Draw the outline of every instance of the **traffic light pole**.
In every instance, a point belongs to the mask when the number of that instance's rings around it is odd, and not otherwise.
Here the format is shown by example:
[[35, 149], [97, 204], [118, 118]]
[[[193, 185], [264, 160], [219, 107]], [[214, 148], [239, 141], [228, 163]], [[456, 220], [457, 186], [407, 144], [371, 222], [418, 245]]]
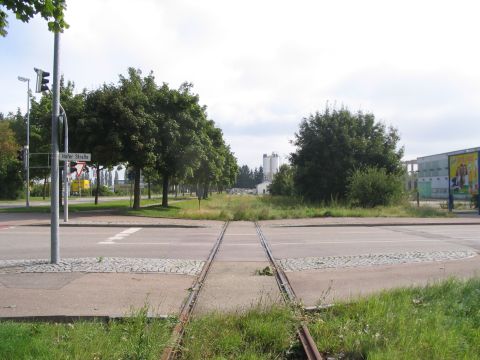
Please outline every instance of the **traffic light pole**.
[[[69, 170], [69, 166], [70, 162], [66, 160], [64, 162], [64, 190], [64, 222], [68, 222], [68, 205], [69, 189], [68, 176]], [[68, 121], [66, 113], [60, 103], [59, 107], [60, 107], [62, 111], [62, 115], [64, 119], [64, 132], [65, 130], [64, 139], [64, 153], [68, 153], [69, 144], [68, 143]]]
[[30, 195], [29, 180], [30, 176], [29, 171], [29, 157], [30, 151], [29, 147], [30, 131], [30, 83], [29, 85], [30, 80], [28, 78], [27, 84], [28, 88], [27, 107], [27, 124], [26, 145], [25, 159], [26, 175], [26, 207], [28, 208], [30, 205]]
[[52, 157], [51, 174], [51, 263], [56, 264], [60, 261], [59, 241], [59, 206], [58, 202], [59, 190], [59, 156], [58, 133], [58, 127], [60, 103], [60, 75], [59, 73], [60, 33], [55, 31], [54, 36], [54, 54], [52, 91], [53, 97], [52, 107], [51, 138], [52, 143], [51, 148]]

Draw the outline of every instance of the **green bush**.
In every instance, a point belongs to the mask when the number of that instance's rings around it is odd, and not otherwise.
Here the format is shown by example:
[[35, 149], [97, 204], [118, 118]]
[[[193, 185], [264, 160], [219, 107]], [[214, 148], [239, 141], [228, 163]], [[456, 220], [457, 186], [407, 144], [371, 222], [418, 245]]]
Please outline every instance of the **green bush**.
[[478, 195], [474, 194], [476, 195], [472, 195], [470, 201], [471, 207], [477, 209], [479, 205], [478, 202]]
[[14, 160], [10, 159], [6, 159], [5, 161], [0, 162], [0, 199], [16, 199], [20, 197], [23, 190], [22, 165], [19, 161]]
[[290, 196], [294, 195], [293, 168], [285, 164], [280, 167], [278, 173], [274, 177], [272, 183], [269, 185], [268, 189], [272, 195], [277, 195]]
[[381, 168], [369, 167], [361, 170], [356, 170], [348, 180], [347, 193], [347, 198], [353, 206], [359, 206], [365, 208], [372, 208], [381, 205], [385, 206], [393, 204], [401, 199], [403, 194], [403, 184], [401, 176], [387, 173], [385, 169]]
[[[35, 197], [43, 197], [44, 193], [44, 186], [43, 182], [41, 183], [32, 185], [30, 191], [30, 196]], [[47, 183], [45, 187], [45, 196], [50, 196], [50, 183]]]
[[[106, 186], [100, 186], [99, 189], [99, 196], [111, 196], [116, 195]], [[95, 196], [97, 189], [95, 185], [92, 189], [92, 195]]]

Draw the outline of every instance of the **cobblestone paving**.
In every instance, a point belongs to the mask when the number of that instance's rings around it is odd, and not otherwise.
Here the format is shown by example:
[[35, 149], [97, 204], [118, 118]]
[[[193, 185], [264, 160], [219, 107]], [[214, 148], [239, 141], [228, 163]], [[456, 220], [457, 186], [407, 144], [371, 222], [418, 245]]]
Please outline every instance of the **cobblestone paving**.
[[37, 260], [0, 260], [0, 273], [41, 273], [64, 272], [110, 273], [170, 273], [188, 275], [197, 275], [201, 270], [205, 261], [194, 260], [172, 259], [129, 258], [107, 257], [100, 257], [98, 258], [69, 258], [63, 259], [57, 264], [52, 264], [47, 260], [43, 259]]
[[477, 255], [475, 251], [436, 251], [434, 252], [411, 252], [383, 254], [373, 254], [349, 256], [315, 257], [280, 259], [280, 263], [285, 271], [296, 271], [322, 269], [339, 268], [346, 268], [368, 266], [405, 264], [425, 262], [430, 262], [454, 260], [466, 259]]

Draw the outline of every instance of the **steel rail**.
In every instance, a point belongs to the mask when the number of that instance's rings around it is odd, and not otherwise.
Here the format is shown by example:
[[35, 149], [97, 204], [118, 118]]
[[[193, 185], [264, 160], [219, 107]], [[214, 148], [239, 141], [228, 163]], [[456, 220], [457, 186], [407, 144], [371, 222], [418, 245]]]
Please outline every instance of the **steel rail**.
[[171, 360], [175, 359], [178, 353], [178, 350], [181, 345], [182, 339], [184, 333], [185, 327], [188, 322], [196, 304], [200, 290], [201, 290], [211, 266], [220, 246], [229, 223], [227, 221], [222, 228], [221, 232], [214, 245], [200, 273], [191, 289], [189, 296], [183, 305], [179, 316], [179, 320], [172, 332], [171, 341], [170, 340], [171, 345], [165, 348], [161, 357], [162, 360]]
[[[256, 229], [261, 241], [261, 243], [274, 270], [276, 280], [285, 301], [295, 306], [298, 304], [298, 299], [282, 267], [278, 265], [274, 257], [267, 240], [262, 231], [258, 222], [255, 222]], [[302, 344], [303, 348], [308, 360], [324, 360], [324, 357], [320, 354], [312, 337], [306, 325], [302, 324], [297, 331], [297, 334]]]

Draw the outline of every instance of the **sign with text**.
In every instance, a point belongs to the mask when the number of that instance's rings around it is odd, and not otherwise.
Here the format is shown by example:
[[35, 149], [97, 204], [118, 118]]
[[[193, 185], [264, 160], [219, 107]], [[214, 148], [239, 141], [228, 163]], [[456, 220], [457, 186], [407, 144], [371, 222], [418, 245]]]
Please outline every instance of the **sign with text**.
[[59, 160], [68, 161], [91, 161], [91, 154], [89, 153], [59, 153]]

